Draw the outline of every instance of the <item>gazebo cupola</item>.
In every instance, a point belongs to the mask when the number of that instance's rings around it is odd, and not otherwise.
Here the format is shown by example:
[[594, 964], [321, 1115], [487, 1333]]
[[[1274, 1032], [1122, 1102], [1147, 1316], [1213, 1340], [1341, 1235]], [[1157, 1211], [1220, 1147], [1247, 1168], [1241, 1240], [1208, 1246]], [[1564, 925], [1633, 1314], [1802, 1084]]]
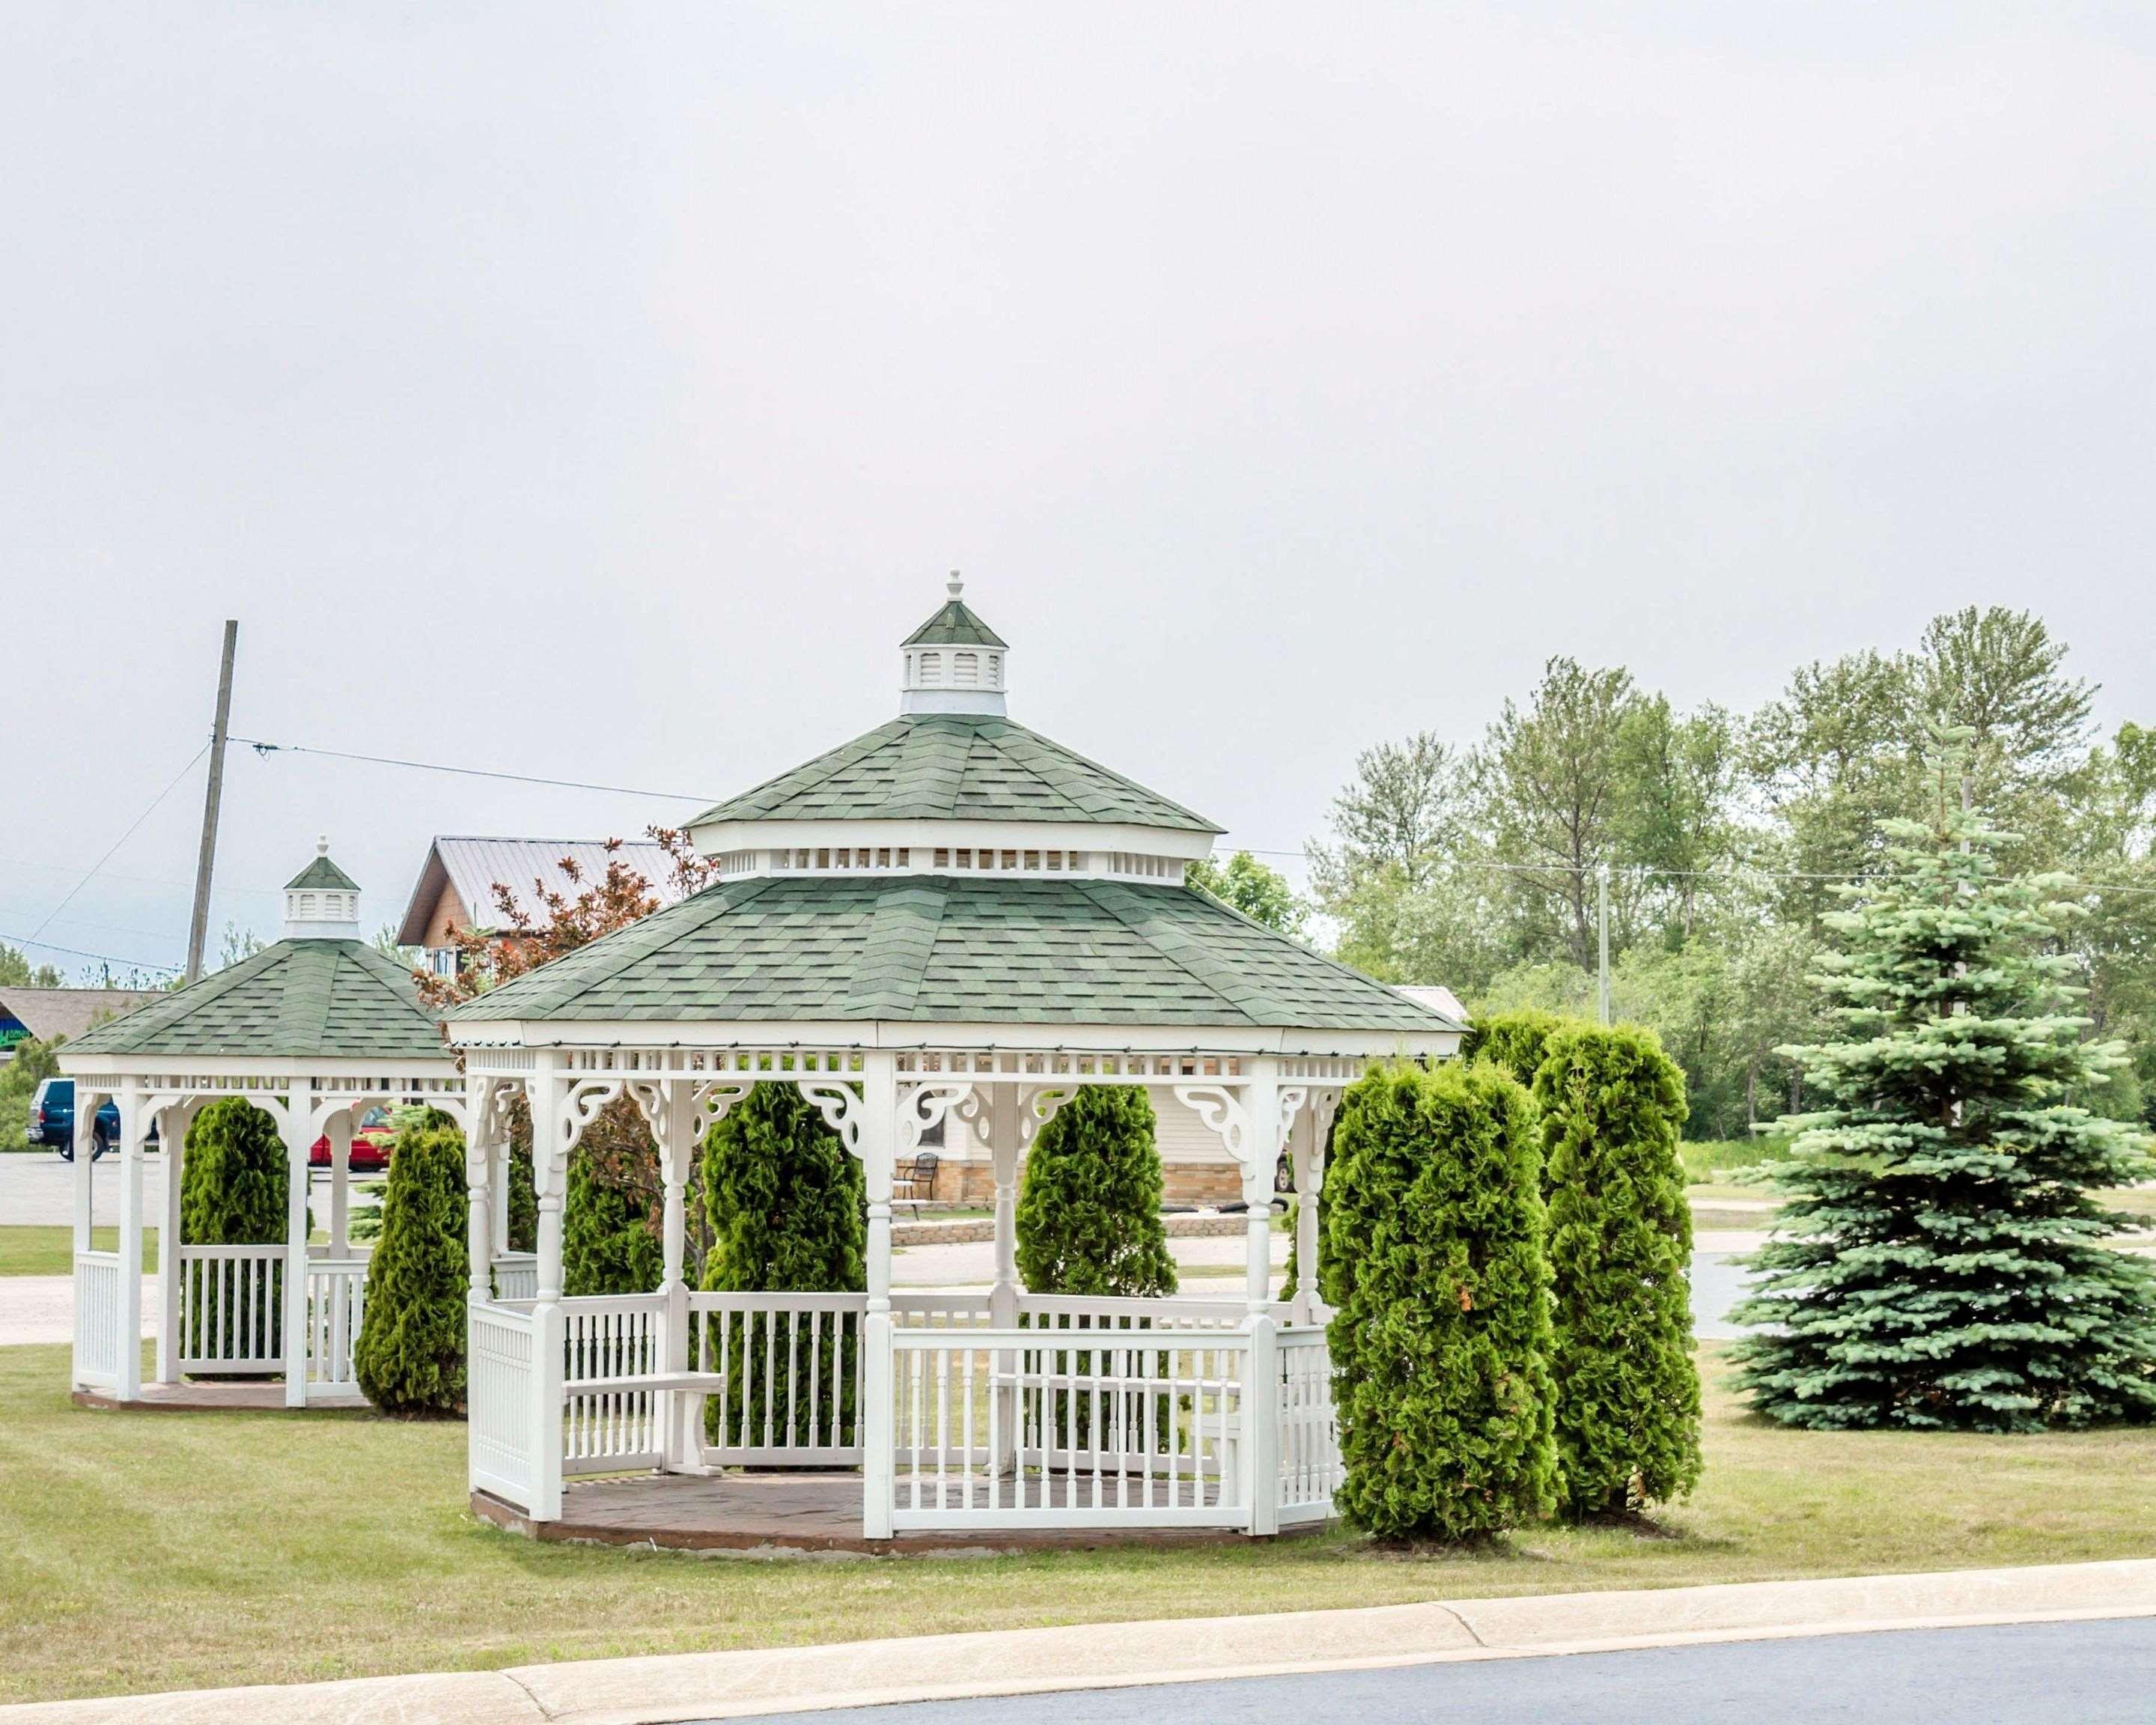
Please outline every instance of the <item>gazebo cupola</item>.
[[318, 839], [316, 856], [285, 886], [285, 937], [290, 939], [359, 940], [359, 886], [329, 858], [326, 836]]
[[1181, 883], [1188, 863], [1208, 856], [1219, 828], [1197, 814], [1009, 719], [1007, 709], [1009, 646], [963, 598], [963, 581], [952, 573], [944, 603], [901, 644], [904, 670], [900, 716], [691, 819], [690, 839], [727, 880], [769, 875], [890, 874], [1072, 877]]
[[904, 660], [902, 713], [952, 713], [1004, 715], [1008, 645], [963, 601], [963, 578], [953, 570], [947, 583], [947, 603], [902, 644]]

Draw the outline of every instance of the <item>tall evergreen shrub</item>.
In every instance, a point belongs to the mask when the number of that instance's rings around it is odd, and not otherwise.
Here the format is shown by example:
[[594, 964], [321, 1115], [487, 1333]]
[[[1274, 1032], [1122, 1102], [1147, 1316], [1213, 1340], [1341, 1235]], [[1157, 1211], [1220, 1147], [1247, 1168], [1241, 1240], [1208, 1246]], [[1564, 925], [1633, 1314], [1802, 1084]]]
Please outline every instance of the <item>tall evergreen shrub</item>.
[[[213, 1101], [198, 1112], [188, 1132], [182, 1162], [181, 1240], [189, 1245], [210, 1245], [283, 1244], [288, 1234], [289, 1170], [285, 1147], [273, 1117], [240, 1096]], [[230, 1286], [215, 1281], [188, 1305], [188, 1351], [197, 1357], [273, 1356], [280, 1351], [284, 1322], [284, 1265], [278, 1261], [261, 1283], [246, 1278]]]
[[664, 1249], [648, 1225], [647, 1208], [639, 1194], [626, 1192], [605, 1179], [592, 1158], [580, 1149], [571, 1156], [563, 1215], [563, 1291], [567, 1296], [646, 1293], [656, 1290], [664, 1274]]
[[1523, 1008], [1492, 1015], [1471, 1025], [1461, 1040], [1460, 1054], [1462, 1060], [1487, 1059], [1525, 1086], [1532, 1088], [1549, 1038], [1581, 1022], [1539, 1009]]
[[242, 1097], [234, 1096], [208, 1105], [196, 1117], [187, 1135], [182, 1162], [181, 1237], [187, 1244], [208, 1245], [283, 1243], [286, 1239], [290, 1177], [285, 1148], [273, 1117]]
[[[757, 1083], [709, 1132], [703, 1149], [701, 1173], [712, 1242], [706, 1255], [703, 1286], [726, 1291], [855, 1291], [865, 1288], [865, 1186], [860, 1165], [793, 1083], [780, 1081]], [[806, 1433], [813, 1402], [819, 1432], [853, 1428], [855, 1337], [849, 1330], [842, 1342], [835, 1406], [828, 1351], [813, 1383], [805, 1355], [789, 1366], [783, 1331], [767, 1335], [767, 1317], [732, 1329], [727, 1350], [731, 1381], [725, 1398], [707, 1404], [707, 1424], [715, 1435], [726, 1418], [730, 1441], [741, 1441], [742, 1361], [749, 1354], [761, 1359], [769, 1338], [780, 1370], [798, 1374], [780, 1391], [779, 1409], [793, 1407], [798, 1430]]]
[[1556, 1466], [1552, 1425], [1551, 1326], [1533, 1109], [1525, 1090], [1491, 1064], [1451, 1061], [1431, 1071], [1405, 1064], [1377, 1070], [1345, 1091], [1335, 1135], [1335, 1160], [1326, 1183], [1325, 1231], [1341, 1276], [1342, 1297], [1328, 1328], [1345, 1477], [1334, 1501], [1349, 1522], [1384, 1538], [1472, 1540], [1546, 1513], [1553, 1504]]
[[1760, 1278], [1738, 1321], [1772, 1327], [1739, 1343], [1740, 1382], [1758, 1409], [1783, 1423], [1821, 1429], [1889, 1427], [2025, 1431], [2156, 1414], [2156, 1287], [2146, 1261], [2107, 1248], [2104, 1237], [2123, 1220], [2091, 1195], [2150, 1177], [2144, 1139], [2084, 1106], [2123, 1058], [2118, 1045], [2083, 1042], [2091, 1019], [2072, 1009], [2074, 959], [2058, 949], [2079, 911], [2062, 876], [2005, 877], [1994, 854], [2004, 838], [1959, 807], [1957, 761], [1938, 762], [1928, 823], [1889, 822], [1891, 875], [1843, 893], [1852, 906], [1826, 919], [1840, 942], [1824, 978], [1840, 1038], [1798, 1050], [1808, 1086], [1827, 1106], [1783, 1123], [1799, 1131], [1789, 1160], [1772, 1165], [1783, 1204], [1770, 1243], [1751, 1260]]
[[1174, 1292], [1178, 1281], [1162, 1220], [1163, 1177], [1152, 1104], [1142, 1086], [1080, 1086], [1038, 1133], [1027, 1157], [1016, 1214], [1016, 1264], [1025, 1287], [1036, 1293], [1147, 1296]]
[[1558, 1030], [1545, 1041], [1532, 1091], [1540, 1111], [1548, 1254], [1553, 1277], [1555, 1420], [1563, 1511], [1573, 1520], [1636, 1512], [1688, 1492], [1700, 1473], [1700, 1388], [1692, 1356], [1692, 1323], [1686, 1273], [1691, 1245], [1691, 1218], [1678, 1142], [1686, 1109], [1683, 1074], [1648, 1029], [1578, 1024]]
[[392, 1155], [382, 1204], [379, 1236], [369, 1261], [363, 1319], [354, 1351], [355, 1369], [362, 1393], [385, 1414], [454, 1414], [463, 1404], [465, 1381], [465, 1352], [469, 1271], [465, 1140], [446, 1116], [432, 1112], [424, 1124], [401, 1132]]

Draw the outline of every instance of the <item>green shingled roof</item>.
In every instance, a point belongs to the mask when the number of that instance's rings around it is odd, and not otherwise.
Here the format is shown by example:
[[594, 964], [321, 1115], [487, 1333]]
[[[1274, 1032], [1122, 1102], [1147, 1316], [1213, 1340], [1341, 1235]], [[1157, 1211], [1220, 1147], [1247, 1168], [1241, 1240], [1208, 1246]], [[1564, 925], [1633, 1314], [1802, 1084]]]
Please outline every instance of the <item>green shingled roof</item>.
[[323, 890], [358, 891], [358, 886], [325, 855], [317, 855], [300, 873], [287, 884], [286, 890]]
[[170, 1055], [390, 1060], [448, 1059], [434, 1015], [421, 1004], [411, 973], [367, 945], [353, 940], [285, 940], [175, 993], [158, 996], [119, 1019], [104, 1023], [66, 1045], [68, 1055]]
[[690, 826], [729, 821], [790, 820], [966, 819], [1129, 824], [1204, 833], [1223, 830], [1194, 813], [1002, 716], [957, 713], [912, 715], [896, 719], [697, 816]]
[[1441, 1034], [1461, 1027], [1382, 984], [1269, 930], [1189, 888], [1074, 879], [1054, 881], [900, 875], [758, 878], [716, 886], [500, 986], [447, 1014], [454, 1021], [885, 1021], [1223, 1026]]
[[902, 647], [947, 644], [1005, 648], [1008, 644], [960, 599], [952, 598], [901, 644]]

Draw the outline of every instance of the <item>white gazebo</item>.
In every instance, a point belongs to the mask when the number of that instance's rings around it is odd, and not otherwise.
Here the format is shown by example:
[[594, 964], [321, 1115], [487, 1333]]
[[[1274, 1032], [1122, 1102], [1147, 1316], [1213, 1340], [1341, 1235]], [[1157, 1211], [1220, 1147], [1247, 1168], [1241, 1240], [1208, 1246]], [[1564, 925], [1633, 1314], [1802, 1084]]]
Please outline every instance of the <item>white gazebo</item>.
[[[294, 1408], [359, 1397], [351, 1357], [363, 1313], [367, 1253], [348, 1239], [350, 1152], [355, 1126], [372, 1108], [424, 1102], [464, 1120], [465, 1082], [408, 972], [360, 938], [357, 886], [328, 858], [326, 845], [285, 890], [285, 937], [259, 952], [64, 1044], [59, 1061], [76, 1087], [74, 1385], [79, 1399], [97, 1403], [273, 1406], [280, 1398], [266, 1379], [282, 1376], [281, 1403]], [[285, 1241], [203, 1246], [180, 1240], [182, 1187], [187, 1131], [204, 1105], [240, 1096], [275, 1120], [290, 1177]], [[157, 1231], [158, 1343], [151, 1382], [142, 1378], [143, 1161], [154, 1127], [167, 1174]], [[106, 1098], [117, 1105], [118, 1250], [93, 1250], [94, 1172], [86, 1135]], [[309, 1246], [310, 1153], [326, 1136], [331, 1174], [326, 1245]]]
[[[788, 1539], [753, 1507], [774, 1501], [772, 1470], [859, 1469], [816, 1476], [854, 1543], [968, 1541], [1062, 1529], [1209, 1528], [1261, 1535], [1327, 1516], [1337, 1471], [1323, 1311], [1316, 1291], [1315, 1204], [1301, 1206], [1300, 1286], [1282, 1302], [1268, 1285], [1273, 1169], [1284, 1147], [1308, 1195], [1337, 1096], [1373, 1058], [1452, 1054], [1459, 1022], [1250, 921], [1183, 883], [1219, 829], [1187, 809], [1005, 717], [1009, 649], [963, 602], [955, 577], [946, 604], [906, 642], [901, 716], [696, 818], [690, 834], [720, 877], [696, 896], [456, 1008], [447, 1029], [465, 1058], [470, 1099], [470, 1486], [480, 1512], [537, 1533], [716, 1544]], [[1033, 1295], [1017, 1283], [1014, 1226], [1022, 1158], [1035, 1132], [1081, 1086], [1142, 1084], [1158, 1106], [1193, 1109], [1243, 1172], [1248, 1267], [1234, 1296], [1112, 1299]], [[685, 1193], [696, 1145], [756, 1083], [797, 1085], [864, 1166], [868, 1200], [866, 1292], [715, 1293], [685, 1285]], [[627, 1094], [660, 1147], [665, 1189], [664, 1283], [646, 1295], [563, 1298], [561, 1232], [568, 1156], [598, 1109]], [[936, 1124], [955, 1116], [988, 1143], [994, 1173], [994, 1286], [984, 1294], [910, 1294], [891, 1285], [893, 1178]], [[532, 1117], [540, 1224], [534, 1298], [511, 1299], [493, 1267], [508, 1101], [521, 1092]]]

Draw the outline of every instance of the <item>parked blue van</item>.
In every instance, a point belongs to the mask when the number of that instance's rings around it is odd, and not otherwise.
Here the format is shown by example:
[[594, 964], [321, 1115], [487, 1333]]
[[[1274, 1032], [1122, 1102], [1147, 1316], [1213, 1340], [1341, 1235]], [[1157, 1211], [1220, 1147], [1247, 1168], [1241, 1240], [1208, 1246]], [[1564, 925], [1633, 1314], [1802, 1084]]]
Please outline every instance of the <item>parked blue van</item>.
[[[71, 1078], [55, 1077], [42, 1080], [30, 1102], [26, 1135], [28, 1142], [57, 1149], [64, 1161], [74, 1159], [74, 1084]], [[108, 1099], [100, 1106], [95, 1124], [93, 1161], [102, 1157], [117, 1141], [121, 1122], [116, 1104]]]

